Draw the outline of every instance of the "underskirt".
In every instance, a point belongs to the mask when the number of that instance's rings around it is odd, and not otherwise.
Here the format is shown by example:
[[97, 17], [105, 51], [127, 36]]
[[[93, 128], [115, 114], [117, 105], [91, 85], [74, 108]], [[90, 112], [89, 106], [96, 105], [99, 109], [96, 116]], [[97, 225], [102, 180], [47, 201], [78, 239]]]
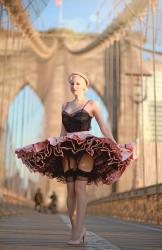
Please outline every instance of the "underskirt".
[[79, 157], [85, 153], [89, 154], [93, 160], [93, 168], [88, 178], [87, 184], [95, 183], [96, 184], [100, 182], [109, 185], [113, 183], [118, 180], [123, 173], [130, 164], [130, 162], [136, 159], [135, 152], [135, 148], [133, 143], [125, 144], [118, 144], [109, 138], [103, 137], [97, 137], [93, 135], [88, 131], [77, 132], [67, 133], [66, 136], [55, 137], [51, 137], [42, 141], [23, 147], [15, 149], [15, 152], [18, 158], [20, 158], [22, 161], [31, 172], [37, 172], [50, 178], [55, 178], [62, 183], [66, 183], [63, 165], [63, 158], [68, 156], [76, 158]]

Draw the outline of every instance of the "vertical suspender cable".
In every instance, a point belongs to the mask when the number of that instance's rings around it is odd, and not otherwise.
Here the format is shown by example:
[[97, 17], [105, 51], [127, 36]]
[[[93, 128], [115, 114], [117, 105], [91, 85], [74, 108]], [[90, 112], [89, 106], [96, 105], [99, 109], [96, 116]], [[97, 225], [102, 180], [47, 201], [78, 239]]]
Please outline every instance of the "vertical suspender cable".
[[[10, 124], [9, 122], [9, 131], [6, 132], [9, 133], [9, 142], [8, 146], [9, 148], [9, 152], [8, 152], [10, 157], [8, 159], [9, 172], [10, 172], [11, 183], [10, 190], [14, 191], [14, 177], [13, 179], [14, 170], [15, 166], [13, 162], [14, 157], [12, 152], [12, 144], [14, 139], [14, 135], [13, 126], [15, 117], [14, 116], [14, 105], [12, 105], [12, 120], [11, 120], [9, 116], [9, 118], [11, 122]], [[12, 92], [12, 73], [11, 75], [12, 65], [12, 55], [10, 55], [7, 62], [7, 65], [11, 70], [9, 70], [10, 74], [7, 79], [6, 84], [5, 82], [6, 88], [6, 90], [9, 89], [9, 92], [5, 94], [6, 102], [6, 107], [9, 106], [11, 92]], [[9, 38], [11, 42], [13, 38], [13, 32], [11, 32], [12, 28], [11, 22], [9, 22]], [[9, 115], [10, 117], [11, 113], [9, 113]], [[9, 53], [13, 53], [11, 52], [9, 51]], [[9, 18], [8, 19], [9, 21]]]
[[[7, 25], [6, 23], [7, 30], [4, 29], [3, 31], [4, 37], [3, 36], [4, 41], [4, 45], [3, 56], [4, 54], [3, 69], [2, 82], [0, 82], [0, 90], [1, 94], [0, 99], [1, 97], [0, 104], [0, 146], [1, 148], [0, 153], [2, 158], [1, 159], [2, 161], [3, 155], [3, 138], [4, 132], [3, 115], [4, 109], [5, 93], [6, 89], [5, 86], [6, 76], [5, 71], [6, 73], [7, 59], [8, 42], [9, 32], [9, 21], [7, 18]], [[6, 172], [3, 165], [3, 172], [5, 176], [6, 174]], [[2, 15], [4, 14], [5, 16], [5, 9], [2, 9]], [[2, 19], [3, 21], [3, 16]]]
[[[1, 138], [3, 133], [3, 117], [4, 103], [5, 97], [4, 99], [5, 91], [5, 84], [6, 76], [5, 71], [6, 73], [7, 59], [7, 54], [8, 46], [9, 30], [9, 20], [7, 20], [7, 30], [4, 29], [4, 56], [3, 67], [3, 71], [2, 82], [0, 82], [1, 88], [0, 87], [1, 92], [1, 96], [0, 109], [0, 129], [1, 127], [0, 141], [2, 142]], [[3, 10], [5, 11], [4, 8]]]
[[[122, 85], [123, 85], [122, 88], [122, 99], [123, 97], [122, 104], [123, 108], [122, 109], [122, 117], [123, 115], [122, 122], [122, 134], [123, 134], [122, 138], [126, 139], [127, 137], [127, 126], [126, 127], [125, 125], [123, 129], [123, 123], [124, 124], [123, 120], [126, 121], [126, 124], [127, 124], [126, 118], [127, 120], [127, 91], [128, 81], [128, 77], [124, 74], [123, 73], [125, 71], [125, 67], [124, 69], [125, 65], [127, 67], [126, 71], [128, 68], [128, 56], [127, 51], [126, 53], [122, 47], [122, 53], [124, 53], [123, 57], [124, 63], [122, 71]], [[127, 174], [124, 176], [125, 180], [125, 187], [123, 184], [124, 188], [124, 192], [127, 188]], [[125, 44], [123, 38], [122, 41], [122, 45], [124, 48]]]
[[151, 9], [152, 13], [152, 30], [153, 48], [153, 71], [154, 89], [154, 115], [155, 123], [154, 127], [155, 137], [155, 158], [156, 176], [156, 204], [157, 202], [156, 208], [157, 220], [157, 224], [161, 223], [160, 222], [159, 213], [159, 198], [158, 181], [158, 156], [157, 139], [157, 110], [156, 89], [156, 67], [155, 62], [156, 64], [155, 57], [155, 7], [152, 3]]
[[[142, 143], [142, 148], [141, 146], [142, 153], [142, 157], [141, 155], [142, 161], [142, 168], [143, 186], [144, 190], [143, 203], [143, 207], [144, 217], [146, 213], [146, 208], [147, 204], [145, 203], [147, 199], [145, 199], [145, 191], [146, 193], [145, 184], [145, 154], [144, 131], [144, 114], [143, 110], [144, 100], [143, 93], [144, 95], [144, 90], [143, 83], [144, 85], [143, 76], [143, 52], [141, 48], [140, 50], [140, 78], [141, 82], [140, 83], [141, 101], [139, 105], [140, 105], [140, 111], [139, 109], [140, 114], [140, 118], [141, 122], [140, 127], [140, 139]], [[140, 17], [139, 16], [138, 22], [139, 20], [140, 33], [143, 34], [142, 29], [142, 21]], [[141, 34], [140, 41], [140, 47], [143, 48], [143, 37]]]
[[[13, 112], [14, 116], [13, 123], [13, 129], [12, 127], [13, 135], [13, 139], [12, 152], [14, 152], [14, 147], [16, 143], [17, 139], [18, 123], [18, 107], [19, 105], [18, 100], [16, 96], [15, 95], [12, 103], [14, 107]], [[15, 31], [14, 33], [14, 24], [13, 26], [13, 30], [14, 38], [16, 35], [17, 39], [13, 39], [13, 45], [15, 41], [17, 46], [15, 49], [16, 53], [16, 59], [19, 58], [19, 60], [17, 66], [17, 67], [22, 64], [20, 62], [21, 53], [20, 42], [21, 36], [20, 36], [18, 31], [17, 35]], [[12, 87], [13, 90], [12, 97], [15, 93], [16, 88], [17, 90], [17, 81], [19, 81], [19, 73], [22, 71], [18, 69], [20, 68], [16, 68], [17, 77], [16, 78], [13, 82]], [[15, 160], [16, 156], [14, 154], [14, 157], [12, 159], [12, 165], [14, 164], [15, 166]], [[17, 190], [19, 194], [19, 187]], [[16, 171], [17, 173], [17, 168]], [[16, 191], [15, 189], [14, 191]]]
[[[134, 94], [134, 89], [135, 89], [133, 85], [130, 95], [131, 101], [132, 118], [132, 136], [133, 140], [137, 140], [137, 135], [136, 131], [137, 123], [136, 125], [137, 118], [136, 107], [136, 103], [135, 103], [133, 98]], [[127, 48], [130, 49], [130, 63], [129, 67], [130, 71], [130, 76], [129, 78], [127, 77], [130, 82], [130, 84], [133, 83], [131, 84], [135, 85], [134, 82], [135, 77], [133, 75], [133, 64], [134, 60], [133, 53], [132, 39], [130, 37], [130, 44], [129, 42], [127, 46], [131, 46]], [[136, 187], [137, 170], [137, 165], [132, 168], [133, 173], [132, 180], [132, 189], [135, 189]], [[132, 27], [130, 27], [130, 35], [132, 31]], [[134, 164], [138, 164], [135, 162], [131, 163]]]
[[[143, 102], [144, 104], [143, 95], [143, 90], [144, 92], [143, 83], [144, 85], [143, 76], [143, 63], [142, 50], [141, 48], [140, 53], [140, 72], [141, 70], [140, 75], [141, 81], [140, 85], [141, 89], [141, 100], [142, 98], [141, 105], [141, 113], [140, 111], [141, 115], [140, 113], [141, 117], [140, 115], [141, 123], [140, 130], [140, 134], [142, 145], [142, 163], [143, 179], [143, 187], [145, 187], [145, 163], [144, 158], [145, 160], [144, 153], [145, 155], [144, 144], [144, 127], [143, 129], [144, 123], [144, 119], [143, 114], [144, 116], [143, 107]], [[139, 19], [140, 32], [143, 34], [142, 31], [142, 20]], [[142, 48], [143, 46], [143, 38], [141, 35], [140, 42], [140, 47]]]

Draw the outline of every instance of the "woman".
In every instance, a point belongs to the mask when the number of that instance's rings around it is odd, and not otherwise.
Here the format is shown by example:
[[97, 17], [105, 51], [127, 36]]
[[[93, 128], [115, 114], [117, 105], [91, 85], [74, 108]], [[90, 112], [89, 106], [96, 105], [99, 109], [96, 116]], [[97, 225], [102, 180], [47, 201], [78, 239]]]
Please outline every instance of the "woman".
[[[71, 238], [68, 244], [76, 245], [83, 242], [86, 232], [84, 225], [86, 210], [86, 188], [87, 184], [96, 183], [101, 182], [105, 184], [110, 184], [118, 180], [121, 175], [129, 164], [134, 158], [133, 153], [134, 149], [132, 144], [118, 145], [113, 137], [111, 132], [105, 123], [102, 117], [102, 112], [97, 102], [93, 100], [87, 100], [84, 94], [88, 87], [89, 82], [86, 76], [76, 71], [69, 76], [69, 82], [71, 91], [74, 97], [72, 101], [65, 103], [62, 107], [62, 125], [60, 137], [53, 137], [41, 142], [36, 143], [16, 150], [17, 155], [30, 170], [39, 172], [52, 178], [56, 178], [60, 181], [67, 184], [67, 207], [72, 227]], [[91, 120], [94, 116], [104, 136], [99, 138], [94, 136], [89, 132], [91, 124]]]

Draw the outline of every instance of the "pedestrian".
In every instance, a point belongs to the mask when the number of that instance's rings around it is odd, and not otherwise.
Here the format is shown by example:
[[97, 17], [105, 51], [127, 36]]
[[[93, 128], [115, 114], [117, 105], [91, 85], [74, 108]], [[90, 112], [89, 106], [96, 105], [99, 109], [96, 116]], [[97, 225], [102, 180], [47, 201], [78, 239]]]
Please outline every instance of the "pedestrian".
[[38, 188], [34, 196], [35, 207], [35, 211], [36, 210], [40, 212], [42, 211], [43, 199], [43, 195], [40, 188]]
[[57, 199], [58, 201], [56, 193], [53, 191], [50, 197], [51, 201], [49, 205], [49, 209], [50, 209], [52, 213], [56, 213], [57, 211]]
[[[134, 145], [130, 143], [122, 145], [116, 142], [110, 130], [103, 120], [102, 111], [97, 101], [85, 98], [85, 92], [89, 85], [89, 80], [84, 74], [77, 72], [70, 74], [68, 79], [68, 83], [72, 94], [74, 98], [62, 105], [62, 123], [61, 132], [59, 137], [51, 137], [43, 141], [16, 150], [16, 154], [27, 166], [32, 171], [39, 172], [52, 178], [56, 178], [63, 183], [67, 183], [67, 206], [72, 228], [71, 233], [71, 238], [68, 244], [77, 245], [83, 243], [86, 234], [86, 230], [84, 225], [86, 213], [86, 189], [87, 185], [94, 183], [96, 184], [100, 182], [109, 185], [118, 180], [129, 164], [131, 160], [134, 160]], [[104, 137], [96, 137], [90, 133], [91, 121], [94, 117], [95, 118], [99, 126]]]

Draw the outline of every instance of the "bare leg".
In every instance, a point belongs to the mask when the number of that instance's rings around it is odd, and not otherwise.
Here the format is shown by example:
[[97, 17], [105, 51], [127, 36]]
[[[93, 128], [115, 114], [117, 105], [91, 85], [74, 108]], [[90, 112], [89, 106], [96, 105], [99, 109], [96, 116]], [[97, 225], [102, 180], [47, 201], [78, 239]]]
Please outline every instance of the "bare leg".
[[[72, 228], [72, 234], [73, 232], [75, 227], [76, 215], [76, 200], [75, 185], [74, 181], [72, 177], [67, 177], [67, 205], [68, 213], [70, 220]], [[69, 171], [68, 161], [66, 157], [64, 159], [63, 165], [64, 163], [64, 171], [65, 173], [68, 169]], [[70, 158], [70, 168], [73, 168], [75, 171], [76, 165], [76, 161], [72, 158]]]
[[[86, 193], [87, 177], [79, 176], [77, 176], [77, 180], [75, 182], [76, 201], [76, 223], [75, 230], [72, 236], [73, 241], [74, 240], [77, 240], [79, 237], [84, 227], [84, 224], [86, 213], [87, 202]], [[93, 160], [88, 154], [84, 154], [80, 160], [78, 168], [82, 170], [90, 173], [93, 167]]]
[[75, 230], [72, 236], [73, 241], [74, 240], [77, 240], [79, 237], [83, 229], [84, 225], [85, 218], [86, 212], [87, 201], [86, 196], [86, 185], [87, 181], [80, 181], [76, 180], [75, 184], [76, 196], [76, 204], [77, 202], [76, 209], [76, 223]]
[[73, 231], [75, 227], [76, 217], [76, 198], [75, 191], [74, 182], [70, 182], [68, 183], [67, 184], [67, 203], [68, 213], [70, 220], [72, 228], [72, 232]]

